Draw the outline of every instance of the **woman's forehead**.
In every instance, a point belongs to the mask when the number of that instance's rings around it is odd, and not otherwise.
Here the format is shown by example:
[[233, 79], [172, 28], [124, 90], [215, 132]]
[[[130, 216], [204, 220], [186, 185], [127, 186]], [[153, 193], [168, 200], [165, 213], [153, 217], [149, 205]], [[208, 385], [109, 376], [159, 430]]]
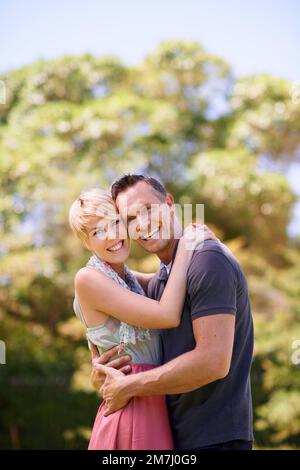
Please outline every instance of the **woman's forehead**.
[[90, 217], [88, 222], [87, 225], [88, 230], [90, 230], [96, 227], [104, 224], [111, 221], [120, 219], [119, 218], [119, 213], [116, 211], [108, 213], [102, 215], [92, 216]]

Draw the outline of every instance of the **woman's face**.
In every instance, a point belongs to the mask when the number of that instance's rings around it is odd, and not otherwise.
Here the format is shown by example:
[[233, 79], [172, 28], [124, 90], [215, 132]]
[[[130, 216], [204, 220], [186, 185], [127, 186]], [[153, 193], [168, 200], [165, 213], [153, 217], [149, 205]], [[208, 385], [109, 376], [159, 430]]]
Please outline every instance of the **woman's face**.
[[88, 240], [87, 247], [101, 259], [111, 264], [123, 263], [128, 258], [130, 250], [130, 243], [125, 225], [120, 217], [116, 208], [114, 207], [113, 211], [109, 211], [109, 214], [102, 217], [98, 216], [92, 217], [88, 225]]

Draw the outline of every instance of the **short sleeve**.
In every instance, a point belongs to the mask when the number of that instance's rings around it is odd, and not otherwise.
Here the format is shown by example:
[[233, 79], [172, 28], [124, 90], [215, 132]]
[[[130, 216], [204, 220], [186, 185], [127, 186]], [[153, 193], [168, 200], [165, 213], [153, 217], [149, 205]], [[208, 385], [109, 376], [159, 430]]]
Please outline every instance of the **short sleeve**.
[[206, 316], [225, 313], [235, 315], [237, 310], [236, 301], [237, 277], [234, 268], [231, 263], [224, 254], [211, 250], [200, 252], [195, 252], [188, 270], [187, 283], [187, 292], [190, 304], [190, 308], [192, 320]]

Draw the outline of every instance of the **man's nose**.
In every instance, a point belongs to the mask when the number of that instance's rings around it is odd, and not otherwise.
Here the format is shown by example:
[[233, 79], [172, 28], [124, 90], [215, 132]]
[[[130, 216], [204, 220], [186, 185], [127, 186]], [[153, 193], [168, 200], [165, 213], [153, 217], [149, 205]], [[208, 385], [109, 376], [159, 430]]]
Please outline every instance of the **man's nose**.
[[137, 217], [136, 231], [139, 232], [144, 231], [142, 230], [147, 230], [147, 225], [148, 225], [147, 221], [144, 220], [144, 218], [140, 217], [138, 219]]
[[140, 232], [144, 233], [148, 233], [149, 229], [149, 225], [148, 220], [139, 220], [136, 227], [136, 230], [139, 234]]

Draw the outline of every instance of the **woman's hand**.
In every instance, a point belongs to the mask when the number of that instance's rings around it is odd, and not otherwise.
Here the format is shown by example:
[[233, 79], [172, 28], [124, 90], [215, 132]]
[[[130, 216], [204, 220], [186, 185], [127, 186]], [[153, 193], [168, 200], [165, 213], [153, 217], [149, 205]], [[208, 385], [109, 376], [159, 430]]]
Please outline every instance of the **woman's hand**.
[[184, 231], [183, 236], [180, 241], [180, 242], [185, 248], [189, 253], [191, 255], [195, 250], [200, 249], [202, 245], [205, 240], [218, 240], [214, 233], [204, 224], [191, 223], [186, 227]]
[[192, 225], [203, 227], [204, 235], [204, 240], [215, 240], [220, 242], [220, 241], [216, 236], [212, 230], [205, 224], [196, 224], [196, 223]]

